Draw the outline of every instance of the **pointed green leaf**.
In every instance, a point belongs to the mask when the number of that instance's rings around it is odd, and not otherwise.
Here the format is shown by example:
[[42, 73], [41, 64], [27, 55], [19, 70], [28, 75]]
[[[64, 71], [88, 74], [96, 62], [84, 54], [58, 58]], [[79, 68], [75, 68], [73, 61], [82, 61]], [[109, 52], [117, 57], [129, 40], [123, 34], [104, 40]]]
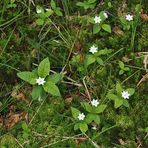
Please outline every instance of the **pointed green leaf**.
[[71, 111], [73, 116], [77, 121], [78, 117], [78, 116], [80, 112], [79, 110], [73, 107], [71, 107]]
[[116, 91], [119, 97], [120, 95], [121, 97], [122, 89], [121, 84], [119, 83], [117, 83], [116, 86]]
[[42, 87], [43, 86], [34, 86], [34, 87], [31, 94], [33, 100], [37, 100], [42, 98], [43, 96], [44, 91]]
[[81, 105], [85, 110], [91, 113], [92, 111], [92, 107], [89, 103], [85, 102], [82, 102]]
[[110, 33], [111, 33], [111, 26], [107, 24], [103, 24], [102, 27], [102, 29]]
[[108, 95], [107, 93], [107, 98], [111, 100], [115, 100], [120, 98], [117, 96], [117, 95], [109, 93]]
[[97, 34], [101, 29], [101, 27], [97, 24], [96, 26], [96, 23], [93, 27], [93, 34]]
[[56, 9], [56, 4], [54, 0], [51, 0], [50, 4], [52, 9]]
[[33, 85], [37, 82], [36, 81], [37, 75], [36, 74], [32, 72], [24, 71], [25, 72], [21, 72], [17, 73], [17, 76], [23, 80]]
[[38, 75], [43, 78], [45, 78], [48, 74], [49, 76], [50, 67], [50, 63], [48, 58], [46, 58], [42, 61], [41, 61], [38, 67]]
[[129, 108], [130, 105], [129, 104], [127, 100], [123, 100], [123, 105], [128, 108]]
[[121, 99], [116, 99], [115, 102], [115, 106], [114, 104], [115, 108], [119, 108], [123, 103], [123, 100]]
[[85, 133], [88, 129], [88, 127], [86, 123], [81, 123], [80, 122], [79, 127], [82, 133]]
[[96, 61], [96, 59], [94, 55], [87, 55], [84, 62], [85, 62], [85, 65], [88, 66]]
[[135, 93], [135, 89], [133, 88], [128, 88], [127, 90], [130, 95], [133, 95]]
[[103, 104], [96, 107], [93, 107], [92, 113], [102, 113], [105, 109], [107, 106], [108, 105]]
[[44, 90], [54, 96], [61, 96], [59, 89], [53, 82], [49, 81], [47, 81], [43, 86]]
[[103, 65], [103, 61], [100, 57], [96, 57], [98, 58], [96, 59], [98, 63], [98, 64]]
[[56, 73], [55, 74], [49, 75], [46, 80], [46, 81], [50, 81], [54, 83], [55, 84], [57, 84], [61, 79], [62, 81], [63, 75], [64, 74]]

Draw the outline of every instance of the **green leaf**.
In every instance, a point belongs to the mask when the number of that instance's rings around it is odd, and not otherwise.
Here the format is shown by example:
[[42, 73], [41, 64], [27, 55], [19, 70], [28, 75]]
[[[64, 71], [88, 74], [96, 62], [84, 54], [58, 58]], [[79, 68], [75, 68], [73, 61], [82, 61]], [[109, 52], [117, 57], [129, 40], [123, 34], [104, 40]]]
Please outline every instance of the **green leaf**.
[[119, 75], [121, 75], [125, 72], [122, 70], [121, 70], [119, 71]]
[[125, 67], [124, 69], [125, 71], [129, 71], [130, 70], [129, 67]]
[[88, 103], [86, 102], [82, 102], [81, 105], [86, 111], [91, 113], [92, 111], [92, 106]]
[[85, 119], [85, 121], [88, 125], [89, 124], [94, 120], [94, 118], [93, 114], [88, 114]]
[[130, 105], [129, 104], [127, 100], [123, 100], [123, 105], [128, 108], [129, 108]]
[[100, 116], [99, 115], [95, 115], [94, 122], [95, 120], [95, 123], [99, 125], [100, 123]]
[[128, 88], [127, 90], [130, 95], [133, 95], [135, 93], [135, 89], [133, 88]]
[[53, 10], [52, 9], [48, 9], [47, 13], [46, 11], [45, 13], [46, 17], [48, 17], [52, 15], [53, 14]]
[[107, 98], [111, 100], [115, 100], [120, 98], [117, 96], [117, 95], [109, 93], [108, 95], [107, 93]]
[[121, 61], [119, 61], [119, 66], [123, 71], [124, 69], [124, 63]]
[[85, 133], [88, 129], [88, 127], [86, 123], [81, 123], [80, 122], [79, 127], [82, 133]]
[[103, 61], [100, 57], [96, 57], [98, 58], [96, 59], [98, 63], [98, 64], [103, 65]]
[[102, 27], [102, 29], [110, 33], [111, 33], [111, 26], [107, 24], [103, 24]]
[[61, 96], [59, 89], [53, 82], [49, 81], [47, 81], [43, 86], [44, 90], [54, 96]]
[[62, 16], [63, 16], [63, 14], [60, 8], [57, 8], [53, 11], [57, 14], [55, 15]]
[[76, 123], [74, 126], [74, 130], [78, 130], [79, 128], [80, 123]]
[[17, 73], [17, 76], [23, 80], [29, 83], [30, 84], [34, 85], [35, 84], [36, 84], [37, 75], [36, 74], [32, 72], [24, 71], [25, 72], [21, 72]]
[[37, 19], [36, 21], [37, 25], [41, 26], [42, 25], [44, 24], [44, 20], [42, 19]]
[[118, 108], [123, 104], [123, 100], [121, 99], [117, 99], [116, 98], [115, 103], [114, 107], [116, 108]]
[[42, 98], [44, 90], [43, 90], [42, 86], [34, 86], [34, 87], [31, 94], [33, 100], [37, 100]]
[[46, 80], [46, 81], [50, 81], [54, 83], [55, 84], [57, 84], [61, 79], [62, 81], [63, 75], [64, 74], [56, 73], [55, 74], [49, 75]]
[[86, 66], [88, 66], [95, 62], [96, 60], [95, 56], [93, 55], [87, 55], [84, 62]]
[[93, 112], [91, 113], [98, 113], [96, 114], [101, 113], [105, 110], [105, 109], [107, 106], [108, 105], [103, 104], [96, 107], [93, 107]]
[[100, 50], [95, 54], [98, 56], [103, 55], [107, 55], [111, 53], [113, 51], [110, 49], [105, 48], [105, 49]]
[[43, 78], [45, 78], [48, 74], [49, 76], [50, 67], [50, 63], [48, 58], [46, 58], [42, 61], [41, 61], [38, 67], [38, 75]]
[[51, 0], [50, 4], [52, 9], [56, 9], [56, 4], [54, 0]]
[[76, 5], [82, 7], [84, 6], [84, 3], [82, 2], [77, 2]]
[[121, 84], [119, 83], [117, 83], [116, 86], [116, 91], [119, 97], [120, 95], [121, 97], [122, 89]]
[[71, 111], [73, 116], [77, 121], [78, 117], [78, 116], [80, 112], [79, 110], [73, 107], [71, 107]]
[[101, 27], [97, 24], [96, 23], [93, 27], [93, 34], [97, 34], [101, 29]]

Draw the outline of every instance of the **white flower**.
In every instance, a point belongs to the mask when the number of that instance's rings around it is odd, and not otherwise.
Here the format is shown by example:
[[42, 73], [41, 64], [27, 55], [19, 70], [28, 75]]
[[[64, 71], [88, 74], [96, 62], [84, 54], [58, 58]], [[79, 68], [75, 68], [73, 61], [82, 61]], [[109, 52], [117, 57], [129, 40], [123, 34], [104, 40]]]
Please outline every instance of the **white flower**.
[[93, 130], [97, 130], [97, 127], [95, 126], [92, 127]]
[[96, 47], [93, 45], [92, 47], [91, 45], [89, 52], [91, 52], [93, 54], [97, 52], [98, 47]]
[[128, 91], [123, 91], [122, 93], [122, 97], [125, 99], [129, 99], [130, 93], [129, 95]]
[[127, 14], [126, 17], [127, 22], [128, 21], [132, 21], [133, 19], [133, 15]]
[[79, 113], [78, 118], [80, 120], [84, 120], [85, 116], [84, 113]]
[[105, 11], [103, 14], [105, 18], [108, 18], [108, 15]]
[[42, 12], [42, 10], [38, 8], [37, 9], [36, 11], [38, 14]]
[[38, 77], [40, 78], [36, 79], [36, 83], [39, 85], [45, 85], [43, 84], [47, 81], [44, 80], [45, 78]]
[[91, 102], [91, 105], [97, 107], [99, 104], [98, 100], [93, 99]]
[[101, 21], [100, 15], [99, 17], [97, 16], [94, 17], [95, 24], [102, 22]]

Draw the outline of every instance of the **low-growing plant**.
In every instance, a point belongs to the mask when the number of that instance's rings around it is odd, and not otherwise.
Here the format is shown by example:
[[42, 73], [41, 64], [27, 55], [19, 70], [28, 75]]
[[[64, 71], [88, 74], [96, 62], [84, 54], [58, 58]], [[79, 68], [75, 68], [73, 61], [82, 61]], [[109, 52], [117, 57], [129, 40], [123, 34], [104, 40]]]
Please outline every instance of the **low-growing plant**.
[[63, 76], [60, 73], [50, 74], [50, 63], [48, 58], [46, 58], [42, 61], [41, 61], [37, 68], [31, 72], [27, 71], [17, 73], [18, 77], [32, 85], [33, 85], [32, 96], [33, 100], [39, 99], [37, 100], [39, 100], [43, 99], [47, 91], [47, 93], [49, 93], [54, 96], [61, 96], [59, 89], [56, 84], [61, 80]]

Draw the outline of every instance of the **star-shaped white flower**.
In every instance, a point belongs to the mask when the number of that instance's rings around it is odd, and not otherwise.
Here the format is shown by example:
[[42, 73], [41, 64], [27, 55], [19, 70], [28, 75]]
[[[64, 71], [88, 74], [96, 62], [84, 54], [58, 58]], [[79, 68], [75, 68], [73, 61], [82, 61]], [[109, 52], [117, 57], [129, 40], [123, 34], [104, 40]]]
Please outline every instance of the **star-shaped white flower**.
[[102, 22], [101, 21], [101, 20], [100, 16], [95, 16], [94, 18], [95, 24]]
[[128, 91], [123, 91], [122, 93], [122, 97], [125, 99], [129, 99], [130, 93], [129, 95]]
[[38, 14], [42, 12], [42, 10], [38, 8], [37, 9], [36, 11]]
[[46, 83], [45, 78], [42, 78], [40, 77], [36, 79], [36, 83], [39, 85], [44, 85], [45, 81]]
[[91, 105], [97, 107], [99, 104], [98, 100], [93, 99], [91, 102]]
[[79, 113], [78, 118], [80, 120], [84, 120], [85, 116], [84, 113]]
[[126, 17], [127, 22], [128, 21], [132, 21], [133, 19], [133, 15], [127, 14]]
[[95, 126], [92, 127], [93, 130], [97, 130], [97, 127]]
[[108, 15], [105, 11], [103, 14], [105, 18], [108, 18]]
[[91, 45], [89, 52], [91, 52], [93, 54], [97, 52], [98, 49], [99, 48], [93, 45], [92, 47]]

